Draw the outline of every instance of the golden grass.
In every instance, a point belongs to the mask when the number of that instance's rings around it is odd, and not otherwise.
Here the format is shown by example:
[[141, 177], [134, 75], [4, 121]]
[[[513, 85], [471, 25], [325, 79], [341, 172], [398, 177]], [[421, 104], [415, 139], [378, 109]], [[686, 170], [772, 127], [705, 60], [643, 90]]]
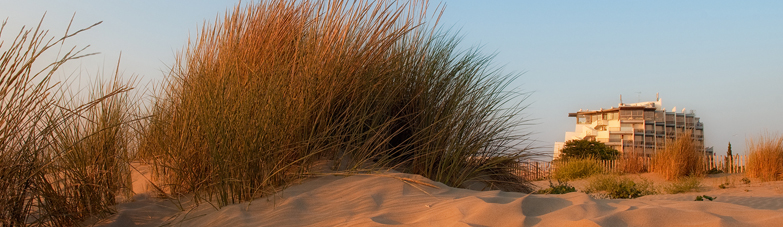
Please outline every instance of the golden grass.
[[645, 161], [644, 163], [645, 158], [643, 155], [634, 153], [625, 153], [620, 156], [617, 161], [619, 170], [622, 173], [635, 174], [647, 172], [648, 171]]
[[[40, 25], [31, 29], [23, 28], [12, 41], [0, 43], [0, 120], [0, 212], [0, 226], [72, 226], [91, 216], [103, 216], [112, 212], [116, 194], [129, 184], [129, 175], [125, 166], [126, 145], [129, 138], [122, 126], [127, 120], [124, 116], [128, 103], [121, 95], [129, 89], [123, 84], [117, 83], [96, 89], [92, 99], [81, 104], [62, 98], [66, 94], [65, 90], [50, 82], [52, 76], [65, 62], [91, 55], [83, 53], [85, 49], [67, 48], [52, 62], [44, 62], [39, 58], [69, 38], [95, 26], [99, 23], [75, 32], [67, 31], [63, 37], [48, 37], [48, 31], [40, 29]], [[0, 30], [1, 37], [6, 21]]]
[[661, 150], [656, 153], [653, 159], [654, 166], [653, 171], [659, 174], [668, 180], [674, 180], [688, 176], [701, 176], [704, 172], [705, 160], [703, 152], [698, 150], [694, 141], [690, 133], [685, 133], [677, 136], [677, 139], [671, 141], [667, 141], [666, 146]]
[[746, 143], [749, 154], [747, 166], [747, 175], [750, 177], [756, 177], [763, 181], [772, 181], [781, 179], [783, 172], [783, 136], [777, 135], [771, 135], [769, 133], [758, 136], [756, 139], [749, 139]]
[[588, 158], [584, 159], [573, 158], [571, 159], [556, 161], [554, 170], [552, 173], [552, 178], [561, 181], [566, 181], [580, 179], [589, 177], [598, 174], [605, 172], [605, 170], [597, 159], [592, 159]]
[[505, 87], [514, 75], [503, 75], [488, 66], [490, 59], [479, 55], [477, 51], [457, 52], [458, 40], [439, 32], [429, 20], [426, 1], [396, 2], [297, 1], [291, 2], [275, 0], [235, 9], [219, 22], [207, 24], [180, 56], [167, 82], [160, 91], [141, 142], [142, 156], [155, 166], [158, 179], [174, 196], [192, 192], [208, 201], [216, 200], [220, 206], [266, 195], [302, 176], [315, 159], [335, 159], [334, 170], [353, 171], [370, 164], [378, 168], [394, 168], [455, 186], [484, 175], [507, 184], [525, 185], [514, 178], [517, 165], [502, 164], [529, 154], [529, 149], [515, 147], [523, 136], [512, 132], [513, 127], [525, 123], [512, 118], [524, 107], [505, 103], [518, 93], [506, 92]]

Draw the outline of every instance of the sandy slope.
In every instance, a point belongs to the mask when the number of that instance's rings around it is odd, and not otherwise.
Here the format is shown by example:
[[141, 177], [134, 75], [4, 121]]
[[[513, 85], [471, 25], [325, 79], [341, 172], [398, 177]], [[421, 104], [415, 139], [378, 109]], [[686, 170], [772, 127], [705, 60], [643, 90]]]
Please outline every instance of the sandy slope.
[[[195, 208], [187, 208], [192, 205], [186, 201], [182, 203], [186, 210], [181, 213], [173, 203], [152, 198], [143, 193], [136, 196], [136, 201], [118, 205], [119, 213], [100, 223], [99, 226], [158, 226], [162, 225], [185, 226], [382, 226], [394, 225], [415, 226], [775, 226], [783, 224], [783, 196], [777, 188], [780, 182], [740, 185], [727, 189], [717, 189], [711, 180], [724, 181], [735, 176], [706, 178], [703, 182], [706, 186], [703, 191], [672, 195], [654, 195], [632, 200], [595, 199], [586, 194], [578, 192], [561, 195], [545, 195], [514, 193], [497, 191], [475, 191], [448, 187], [417, 175], [390, 173], [384, 176], [326, 176], [308, 180], [272, 197], [259, 199], [253, 202], [228, 206], [218, 210], [204, 204]], [[719, 197], [714, 201], [693, 201], [696, 195], [706, 194]], [[438, 188], [403, 181], [397, 178], [407, 178], [432, 184]]]

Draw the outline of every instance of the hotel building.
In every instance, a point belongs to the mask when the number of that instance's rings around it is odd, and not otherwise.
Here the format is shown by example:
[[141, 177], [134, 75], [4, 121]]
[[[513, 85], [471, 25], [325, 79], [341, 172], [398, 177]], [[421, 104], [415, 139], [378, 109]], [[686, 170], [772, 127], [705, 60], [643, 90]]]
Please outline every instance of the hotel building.
[[566, 132], [564, 142], [556, 142], [554, 148], [554, 158], [558, 158], [565, 141], [585, 139], [602, 142], [614, 148], [622, 153], [632, 152], [649, 156], [653, 154], [656, 150], [664, 147], [667, 141], [675, 139], [679, 135], [686, 132], [690, 132], [696, 144], [697, 148], [711, 154], [713, 149], [704, 147], [703, 125], [692, 111], [687, 112], [684, 108], [678, 113], [674, 107], [669, 113], [662, 106], [659, 97], [656, 101], [627, 104], [621, 103], [617, 107], [595, 110], [580, 110], [575, 113], [569, 113], [568, 117], [574, 117], [576, 122], [575, 132]]

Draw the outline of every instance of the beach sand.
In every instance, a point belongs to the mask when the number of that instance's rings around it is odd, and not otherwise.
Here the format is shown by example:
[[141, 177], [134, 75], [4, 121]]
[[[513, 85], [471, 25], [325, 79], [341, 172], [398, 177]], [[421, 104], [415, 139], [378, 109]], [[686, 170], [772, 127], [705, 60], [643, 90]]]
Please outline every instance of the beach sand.
[[[274, 195], [248, 202], [227, 206], [219, 210], [206, 203], [195, 207], [191, 201], [182, 200], [178, 203], [153, 197], [149, 187], [138, 173], [134, 177], [134, 190], [138, 190], [133, 202], [118, 204], [118, 213], [98, 223], [97, 226], [300, 226], [660, 226], [778, 226], [783, 224], [783, 182], [769, 182], [761, 183], [754, 179], [751, 184], [742, 184], [742, 174], [708, 176], [702, 180], [703, 187], [697, 192], [668, 195], [654, 195], [633, 199], [596, 199], [585, 193], [577, 192], [559, 195], [547, 195], [494, 191], [476, 191], [449, 187], [417, 175], [398, 173], [387, 173], [374, 175], [335, 176], [329, 175], [308, 179]], [[628, 176], [653, 180], [657, 183], [663, 183], [659, 176], [648, 174]], [[693, 201], [698, 194], [716, 197], [715, 201]], [[578, 189], [586, 185], [586, 180], [573, 181]], [[726, 181], [732, 183], [726, 190], [716, 187]], [[533, 182], [540, 187], [549, 186], [547, 181]]]

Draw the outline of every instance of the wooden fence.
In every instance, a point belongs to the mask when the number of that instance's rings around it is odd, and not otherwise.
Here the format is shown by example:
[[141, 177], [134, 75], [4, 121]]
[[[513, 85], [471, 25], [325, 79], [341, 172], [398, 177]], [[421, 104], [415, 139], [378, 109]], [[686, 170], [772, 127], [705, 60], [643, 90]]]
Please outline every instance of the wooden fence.
[[[705, 157], [704, 171], [717, 170], [727, 173], [744, 173], [746, 169], [747, 155], [735, 155], [728, 157], [725, 155], [714, 155]], [[520, 171], [518, 174], [526, 179], [531, 181], [538, 180], [548, 179], [553, 171], [558, 166], [568, 162], [558, 161], [527, 161], [520, 163]], [[629, 166], [622, 163], [623, 158], [615, 160], [603, 160], [599, 161], [606, 172], [619, 173], [626, 172]], [[653, 159], [649, 157], [638, 157], [636, 161], [629, 162], [642, 167], [634, 166], [643, 172], [653, 172]]]

